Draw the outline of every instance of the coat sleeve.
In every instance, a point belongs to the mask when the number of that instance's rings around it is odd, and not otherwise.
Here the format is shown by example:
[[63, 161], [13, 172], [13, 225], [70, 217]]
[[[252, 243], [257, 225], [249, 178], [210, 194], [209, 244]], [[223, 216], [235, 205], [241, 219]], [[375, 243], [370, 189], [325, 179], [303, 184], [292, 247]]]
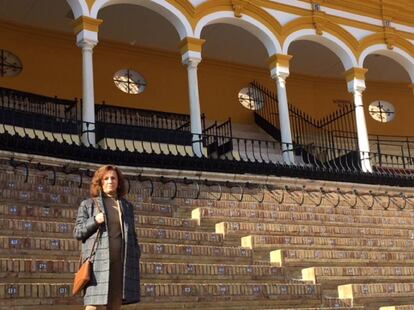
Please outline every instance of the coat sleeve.
[[94, 217], [90, 214], [88, 213], [87, 200], [86, 200], [81, 203], [81, 204], [78, 209], [78, 212], [73, 233], [74, 237], [78, 240], [82, 240], [83, 242], [96, 232], [99, 226], [99, 224], [95, 221]]

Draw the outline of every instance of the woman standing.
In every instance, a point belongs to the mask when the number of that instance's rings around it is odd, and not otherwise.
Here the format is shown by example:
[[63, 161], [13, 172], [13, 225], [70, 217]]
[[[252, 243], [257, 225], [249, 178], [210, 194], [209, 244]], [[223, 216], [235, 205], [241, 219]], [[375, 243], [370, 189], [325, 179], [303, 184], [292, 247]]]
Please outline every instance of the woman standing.
[[90, 189], [91, 198], [82, 201], [79, 208], [74, 230], [74, 237], [82, 242], [82, 262], [86, 260], [91, 252], [95, 239], [98, 238], [93, 264], [91, 278], [84, 291], [84, 300], [85, 310], [93, 310], [100, 309], [106, 305], [106, 310], [119, 310], [122, 304], [137, 303], [140, 299], [139, 265], [140, 251], [135, 230], [133, 206], [123, 198], [126, 192], [124, 178], [118, 167], [107, 165], [101, 167], [95, 172]]

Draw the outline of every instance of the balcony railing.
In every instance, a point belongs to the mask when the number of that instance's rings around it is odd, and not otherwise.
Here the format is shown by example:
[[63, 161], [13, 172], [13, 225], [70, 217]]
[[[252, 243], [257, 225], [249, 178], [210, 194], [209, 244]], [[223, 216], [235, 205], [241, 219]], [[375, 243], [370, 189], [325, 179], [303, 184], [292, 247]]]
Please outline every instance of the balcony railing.
[[[55, 117], [75, 120], [78, 119], [78, 100], [68, 100], [55, 97], [49, 97], [31, 93], [5, 88], [0, 88], [0, 109], [8, 109], [20, 112], [23, 115], [32, 115], [34, 114], [47, 116], [51, 118]], [[13, 119], [14, 121], [18, 121], [20, 119]]]
[[[143, 128], [143, 127], [183, 131], [190, 131], [190, 116], [186, 114], [182, 114], [169, 112], [163, 112], [151, 110], [140, 109], [123, 107], [104, 104], [99, 105], [95, 105], [96, 117], [96, 122], [101, 123], [133, 126]], [[204, 119], [204, 114], [201, 118]]]
[[[282, 148], [280, 142], [219, 136], [201, 135], [192, 141], [207, 141], [217, 139], [224, 141], [231, 139], [232, 148], [223, 152], [215, 152], [203, 145], [201, 154], [195, 152], [193, 143], [181, 144], [173, 142], [177, 135], [177, 130], [159, 129], [151, 133], [156, 136], [151, 139], [145, 131], [137, 131], [131, 137], [128, 125], [118, 125], [122, 130], [118, 136], [111, 135], [112, 128], [105, 126], [100, 129], [101, 140], [94, 147], [82, 138], [82, 129], [94, 128], [93, 124], [54, 117], [54, 122], [46, 123], [41, 116], [27, 119], [24, 127], [8, 120], [13, 114], [0, 113], [0, 149], [15, 152], [27, 153], [88, 162], [103, 163], [113, 162], [120, 165], [139, 166], [202, 171], [214, 171], [241, 174], [245, 173], [309, 178], [316, 179], [391, 185], [400, 186], [414, 186], [414, 158], [407, 156], [389, 155], [374, 153], [364, 154], [348, 149], [328, 148], [315, 145], [289, 145], [286, 149], [294, 149], [294, 162], [284, 162], [281, 152]], [[369, 156], [374, 171], [368, 174], [361, 164], [361, 157]], [[66, 129], [72, 128], [73, 132]]]

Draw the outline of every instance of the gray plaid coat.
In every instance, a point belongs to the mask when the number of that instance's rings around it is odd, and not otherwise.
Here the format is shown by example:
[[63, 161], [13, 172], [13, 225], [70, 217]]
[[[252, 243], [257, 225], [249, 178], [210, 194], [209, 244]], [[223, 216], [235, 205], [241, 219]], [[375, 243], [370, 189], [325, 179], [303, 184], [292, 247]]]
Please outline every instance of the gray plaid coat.
[[[123, 304], [136, 303], [140, 301], [140, 282], [139, 278], [140, 274], [139, 267], [140, 250], [135, 230], [133, 206], [126, 199], [121, 199], [120, 202], [123, 223], [122, 227], [124, 239], [123, 286]], [[98, 243], [96, 253], [93, 264], [93, 270], [90, 281], [84, 292], [84, 305], [106, 305], [108, 301], [109, 285], [110, 260], [108, 231], [105, 208], [101, 197], [97, 197], [96, 200], [105, 216], [105, 224], [101, 224], [102, 234]], [[99, 212], [94, 199], [91, 198], [83, 201], [80, 205], [73, 234], [75, 238], [82, 241], [82, 261], [85, 261], [89, 255], [98, 231], [99, 225], [95, 222], [94, 217]]]

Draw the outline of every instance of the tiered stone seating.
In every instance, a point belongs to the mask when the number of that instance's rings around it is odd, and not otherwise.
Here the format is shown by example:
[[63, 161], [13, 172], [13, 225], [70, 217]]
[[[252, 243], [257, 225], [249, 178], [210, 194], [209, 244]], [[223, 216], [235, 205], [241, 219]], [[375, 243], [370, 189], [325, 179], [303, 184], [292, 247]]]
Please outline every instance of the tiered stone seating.
[[[220, 201], [216, 200], [217, 193], [202, 193], [198, 199], [194, 199], [194, 190], [189, 186], [180, 192], [177, 199], [170, 199], [174, 190], [162, 184], [154, 184], [155, 197], [149, 199], [143, 187], [132, 186], [128, 198], [135, 206], [137, 229], [142, 251], [141, 270], [142, 303], [138, 306], [129, 306], [124, 309], [178, 309], [182, 308], [209, 309], [377, 309], [381, 307], [413, 303], [414, 243], [414, 218], [410, 210], [375, 208], [369, 211], [364, 205], [352, 209], [343, 201], [336, 209], [327, 203], [316, 208], [308, 198], [300, 206], [294, 197], [287, 195], [281, 205], [266, 195], [264, 203], [258, 203], [254, 196], [246, 195], [243, 202], [237, 201], [239, 195], [226, 191], [222, 193]], [[0, 308], [43, 309], [49, 307], [63, 309], [79, 309], [82, 298], [70, 296], [72, 278], [78, 263], [80, 245], [72, 236], [77, 207], [82, 199], [88, 196], [88, 183], [78, 187], [79, 179], [72, 175], [58, 175], [54, 186], [45, 176], [49, 173], [31, 171], [28, 182], [24, 183], [24, 176], [19, 173], [0, 173], [0, 185], [3, 189], [0, 198]]]
[[369, 238], [360, 238], [360, 239], [349, 237], [327, 237], [301, 236], [297, 237], [293, 236], [279, 236], [257, 235], [250, 235], [241, 238], [241, 246], [252, 249], [274, 249], [275, 247], [280, 248], [295, 248], [330, 249], [335, 246], [335, 249], [344, 249], [344, 250], [357, 248], [366, 251], [385, 248], [387, 247], [395, 251], [404, 251], [405, 249], [414, 247], [414, 241], [412, 240], [391, 239]]
[[356, 237], [361, 236], [385, 236], [388, 238], [413, 238], [414, 234], [414, 229], [395, 229], [381, 228], [359, 227], [350, 227], [334, 225], [312, 225], [290, 224], [280, 224], [256, 222], [223, 222], [217, 223], [215, 227], [216, 233], [222, 233], [228, 238], [229, 236], [240, 237], [253, 233], [259, 233], [272, 235], [316, 236], [322, 236], [326, 237], [333, 236], [352, 236]]
[[375, 215], [368, 212], [356, 212], [352, 214], [341, 208], [335, 209], [331, 208], [297, 207], [288, 208], [286, 205], [269, 205], [263, 204], [260, 209], [251, 207], [247, 208], [234, 207], [222, 208], [203, 207], [192, 210], [192, 218], [197, 219], [199, 223], [204, 222], [208, 223], [211, 222], [216, 223], [222, 219], [232, 218], [237, 221], [258, 222], [265, 222], [292, 223], [292, 221], [299, 223], [333, 225], [343, 225], [355, 227], [378, 227], [378, 225], [386, 225], [391, 228], [404, 227], [408, 228], [414, 224], [414, 218], [406, 216], [404, 218], [402, 212], [399, 214], [392, 211], [388, 212], [382, 212], [375, 209]]
[[302, 278], [307, 281], [311, 281], [313, 283], [317, 283], [321, 284], [325, 287], [335, 287], [341, 284], [356, 282], [363, 282], [367, 283], [372, 282], [412, 282], [414, 275], [414, 267], [401, 266], [387, 267], [382, 266], [380, 267], [356, 267], [349, 266], [345, 267], [313, 267], [302, 269]]
[[365, 265], [381, 266], [394, 265], [399, 263], [410, 266], [414, 266], [414, 252], [401, 252], [369, 251], [363, 251], [357, 250], [353, 251], [329, 250], [304, 250], [288, 249], [286, 250], [279, 250], [271, 251], [270, 256], [271, 262], [279, 266], [304, 266], [315, 265], [322, 266], [327, 264], [331, 266], [339, 265], [356, 266], [367, 266]]
[[351, 299], [354, 304], [364, 304], [366, 309], [378, 309], [379, 306], [386, 304], [393, 304], [397, 303], [402, 304], [411, 304], [413, 301], [414, 283], [372, 283], [366, 284], [352, 284], [342, 285], [338, 287], [339, 298]]
[[[215, 226], [215, 232], [223, 234], [225, 245], [233, 244], [240, 240], [242, 247], [253, 250], [254, 259], [262, 260], [269, 256], [272, 265], [284, 268], [288, 276], [298, 277], [297, 271], [304, 267], [309, 267], [302, 270], [302, 280], [321, 285], [323, 294], [336, 295], [349, 306], [361, 305], [368, 309], [375, 309], [397, 301], [401, 303], [413, 301], [414, 291], [412, 286], [414, 267], [414, 255], [413, 246], [414, 232], [413, 228], [414, 218], [411, 211], [394, 209], [386, 210], [378, 207], [372, 210], [359, 208], [355, 209], [340, 207], [335, 208], [327, 206], [292, 205], [291, 202], [282, 204], [254, 203], [216, 202], [206, 207], [202, 205], [192, 211], [192, 217], [200, 225]], [[353, 290], [353, 294], [343, 294], [344, 291]], [[394, 297], [390, 297], [391, 292], [395, 292]]]
[[[223, 236], [206, 226], [201, 228], [195, 220], [190, 218], [187, 209], [190, 204], [181, 208], [173, 204], [155, 203], [149, 200], [145, 201], [135, 192], [131, 192], [129, 199], [135, 205], [137, 229], [142, 251], [141, 270], [142, 303], [135, 309], [178, 309], [184, 307], [202, 309], [249, 309], [307, 307], [317, 307], [321, 305], [322, 295], [320, 285], [288, 279], [282, 267], [271, 266], [269, 260], [254, 260], [253, 251], [236, 244], [225, 244]], [[77, 207], [82, 199], [88, 196], [88, 184], [78, 188], [76, 181], [67, 180], [65, 176], [58, 176], [56, 186], [49, 185], [43, 174], [30, 173], [28, 184], [20, 174], [1, 174], [0, 182], [5, 189], [0, 199], [0, 308], [37, 309], [55, 308], [64, 309], [80, 309], [81, 297], [71, 297], [72, 278], [78, 264], [80, 244], [72, 236]], [[202, 202], [194, 200], [196, 204]]]

